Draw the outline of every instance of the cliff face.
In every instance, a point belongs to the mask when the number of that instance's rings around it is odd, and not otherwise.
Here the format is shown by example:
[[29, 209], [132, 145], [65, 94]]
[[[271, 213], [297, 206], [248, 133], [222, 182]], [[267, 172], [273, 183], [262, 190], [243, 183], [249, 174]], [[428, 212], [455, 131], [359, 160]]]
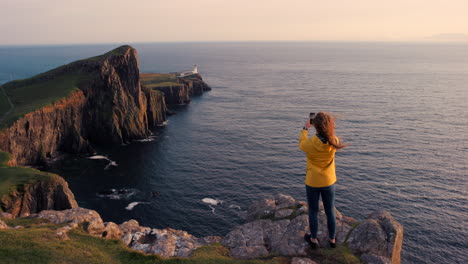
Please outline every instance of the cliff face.
[[84, 152], [90, 152], [92, 149], [87, 140], [83, 138], [84, 132], [82, 128], [83, 107], [87, 101], [82, 91], [76, 91], [66, 98], [54, 103], [50, 106], [42, 108], [26, 115], [8, 128], [0, 131], [0, 150], [8, 152], [12, 154], [12, 158], [9, 162], [10, 165], [23, 164], [40, 164], [45, 158], [50, 157], [58, 150], [73, 152], [77, 153]]
[[3, 212], [9, 213], [14, 217], [30, 216], [30, 214], [37, 213], [43, 210], [62, 210], [74, 208], [77, 208], [78, 206], [73, 194], [70, 190], [66, 181], [62, 178], [56, 175], [47, 180], [42, 180], [24, 184], [18, 186], [8, 194], [1, 197], [0, 202], [0, 207]]
[[87, 98], [83, 116], [83, 125], [86, 129], [86, 138], [91, 142], [98, 144], [120, 144], [134, 139], [143, 138], [149, 135], [147, 112], [147, 99], [140, 86], [137, 53], [135, 49], [129, 47], [124, 50], [122, 55], [114, 56], [110, 56], [102, 61], [97, 70], [96, 77], [81, 88]]
[[143, 88], [145, 94], [147, 99], [147, 106], [148, 104], [147, 113], [148, 123], [149, 127], [153, 127], [158, 125], [162, 123], [166, 118], [167, 109], [164, 94], [161, 92], [149, 89]]
[[203, 80], [200, 74], [196, 74], [184, 78], [180, 78], [179, 81], [189, 88], [189, 92], [190, 90], [190, 95], [200, 95], [204, 92], [206, 91], [210, 91], [211, 89]]
[[150, 135], [150, 128], [166, 120], [166, 109], [163, 97], [155, 91], [141, 88], [139, 76], [139, 65], [136, 50], [129, 46], [123, 46], [115, 50], [98, 57], [76, 62], [59, 68], [46, 75], [35, 78], [27, 82], [42, 82], [51, 79], [60, 74], [78, 72], [86, 77], [68, 97], [26, 115], [15, 122], [9, 127], [0, 131], [0, 151], [12, 153], [11, 165], [36, 165], [60, 151], [72, 153], [85, 153], [93, 151], [91, 144], [101, 145], [120, 144], [136, 139], [140, 139]]

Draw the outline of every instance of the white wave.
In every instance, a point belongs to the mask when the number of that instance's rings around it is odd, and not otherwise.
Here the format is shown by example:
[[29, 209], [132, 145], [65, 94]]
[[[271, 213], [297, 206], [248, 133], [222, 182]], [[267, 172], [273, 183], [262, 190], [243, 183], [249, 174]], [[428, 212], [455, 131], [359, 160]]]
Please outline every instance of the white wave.
[[206, 203], [210, 207], [213, 214], [216, 215], [215, 210], [216, 209], [212, 206], [215, 206], [222, 203], [224, 201], [220, 200], [219, 200], [211, 198], [204, 198], [203, 197], [202, 202]]
[[241, 210], [241, 207], [238, 205], [231, 204], [230, 206], [229, 204], [229, 208]]
[[157, 125], [158, 127], [162, 127], [167, 126], [167, 125], [169, 121], [170, 120], [167, 120], [163, 122], [162, 123]]
[[126, 207], [124, 208], [127, 210], [133, 210], [133, 208], [139, 204], [147, 204], [147, 202], [132, 202]]
[[104, 198], [108, 198], [114, 200], [119, 200], [123, 198], [126, 199], [130, 198], [138, 192], [140, 192], [136, 189], [128, 189], [125, 188], [121, 189], [115, 189], [105, 190], [98, 193], [97, 196]]
[[100, 155], [97, 155], [93, 156], [87, 158], [89, 159], [104, 159], [108, 160], [108, 158], [104, 156]]
[[204, 198], [203, 197], [202, 202], [212, 205], [217, 205], [222, 203], [224, 201], [220, 200], [219, 200], [211, 198]]
[[134, 140], [134, 141], [139, 142], [150, 142], [155, 141], [156, 137], [154, 136], [150, 136], [150, 137], [143, 139], [138, 140]]
[[127, 210], [131, 210], [136, 206], [141, 203], [139, 202], [133, 202], [129, 204], [128, 205], [128, 206], [124, 208]]
[[110, 168], [111, 166], [115, 166], [115, 167], [119, 165], [114, 161], [110, 160], [108, 157], [100, 155], [96, 155], [94, 156], [88, 157], [88, 159], [98, 160], [103, 159], [109, 161], [109, 163], [105, 166], [104, 170], [106, 170]]

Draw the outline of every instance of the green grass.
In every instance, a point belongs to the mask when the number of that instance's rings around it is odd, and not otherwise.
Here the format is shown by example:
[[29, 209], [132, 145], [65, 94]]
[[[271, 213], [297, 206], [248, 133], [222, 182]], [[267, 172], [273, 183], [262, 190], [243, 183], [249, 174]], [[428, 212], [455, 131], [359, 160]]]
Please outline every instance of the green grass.
[[183, 84], [177, 82], [176, 74], [172, 74], [150, 73], [143, 73], [145, 74], [140, 74], [140, 78], [141, 82], [144, 86], [149, 88], [152, 89], [160, 87], [171, 86], [183, 86]]
[[3, 195], [9, 194], [12, 190], [20, 190], [24, 184], [31, 183], [42, 180], [53, 180], [57, 175], [50, 173], [45, 172], [30, 168], [20, 167], [11, 167], [6, 165], [6, 163], [9, 159], [9, 154], [4, 152], [0, 152], [0, 199], [2, 199]]
[[176, 74], [168, 73], [141, 73], [140, 75], [140, 79], [143, 84], [159, 83], [166, 82], [176, 82], [177, 78], [176, 79]]
[[70, 240], [62, 241], [57, 238], [54, 231], [58, 226], [52, 225], [37, 224], [21, 229], [0, 231], [0, 263], [7, 263], [104, 263], [160, 263], [160, 258], [156, 256], [149, 256], [129, 250], [124, 244], [116, 240], [107, 240], [91, 236], [80, 229], [69, 231]]
[[69, 73], [54, 77], [51, 80], [34, 82], [31, 84], [22, 85], [21, 81], [5, 84], [3, 87], [10, 98], [14, 106], [13, 111], [7, 115], [0, 125], [0, 129], [8, 126], [28, 113], [50, 104], [69, 95], [70, 93], [78, 88], [80, 82], [87, 79], [87, 76], [79, 73]]
[[360, 264], [362, 263], [357, 256], [355, 256], [347, 246], [345, 242], [344, 244], [339, 244], [335, 249], [329, 248], [322, 248], [315, 250], [310, 250], [309, 255], [310, 258], [322, 264]]
[[238, 260], [228, 257], [228, 250], [224, 247], [218, 244], [201, 247], [195, 251], [192, 257], [188, 258], [162, 258], [158, 256], [139, 253], [128, 248], [118, 240], [108, 240], [101, 238], [94, 237], [84, 232], [81, 228], [70, 231], [69, 236], [70, 240], [62, 241], [55, 237], [54, 233], [59, 226], [46, 223], [42, 220], [37, 219], [21, 218], [23, 219], [4, 220], [10, 226], [22, 225], [26, 228], [13, 230], [0, 230], [0, 263], [48, 263], [52, 264], [59, 263], [129, 263], [144, 264], [149, 263], [176, 264], [263, 264], [267, 263], [276, 264], [283, 264], [287, 263], [287, 258], [274, 258], [258, 260]]
[[78, 89], [82, 83], [92, 78], [92, 73], [87, 72], [86, 69], [80, 69], [79, 67], [73, 68], [74, 64], [85, 61], [101, 61], [110, 56], [114, 56], [123, 55], [131, 46], [122, 46], [102, 55], [82, 60], [65, 65], [23, 80], [17, 80], [6, 83], [2, 87], [12, 102], [14, 107], [12, 112], [10, 113], [2, 120], [3, 115], [9, 111], [10, 106], [4, 94], [0, 90], [0, 129], [4, 128], [9, 126], [26, 114], [48, 105], [58, 100], [68, 96], [71, 92]]
[[3, 90], [0, 87], [0, 119], [2, 118], [4, 114], [10, 110], [11, 106]]
[[173, 82], [164, 82], [160, 83], [157, 83], [144, 85], [147, 87], [152, 89], [154, 88], [170, 86], [182, 86], [184, 85], [179, 83]]
[[234, 259], [228, 256], [229, 250], [223, 246], [219, 244], [211, 244], [213, 245], [204, 246], [197, 249], [193, 254], [191, 258], [175, 258], [165, 259], [161, 262], [167, 264], [268, 264], [279, 264], [288, 263], [287, 258], [275, 257], [264, 259], [250, 260], [246, 260]]

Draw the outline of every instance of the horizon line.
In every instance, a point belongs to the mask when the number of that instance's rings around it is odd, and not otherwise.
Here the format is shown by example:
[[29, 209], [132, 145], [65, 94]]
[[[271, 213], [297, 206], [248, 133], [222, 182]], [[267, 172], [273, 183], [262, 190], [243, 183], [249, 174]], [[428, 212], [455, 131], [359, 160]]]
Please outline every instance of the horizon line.
[[166, 44], [175, 43], [179, 44], [186, 43], [269, 43], [338, 43], [398, 43], [405, 44], [403, 43], [424, 44], [468, 44], [468, 40], [432, 40], [427, 40], [205, 40], [183, 41], [145, 41], [125, 42], [121, 41], [111, 42], [92, 42], [60, 43], [27, 43], [5, 44], [0, 44], [0, 47], [16, 47], [39, 46], [66, 46], [89, 45], [120, 45], [143, 44]]

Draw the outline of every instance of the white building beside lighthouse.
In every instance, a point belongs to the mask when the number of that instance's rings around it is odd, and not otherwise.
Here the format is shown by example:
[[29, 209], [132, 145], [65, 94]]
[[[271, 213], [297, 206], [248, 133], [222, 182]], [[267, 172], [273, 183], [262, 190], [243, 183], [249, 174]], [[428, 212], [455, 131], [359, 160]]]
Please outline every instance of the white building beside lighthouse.
[[192, 70], [183, 71], [177, 74], [177, 77], [184, 77], [196, 74], [198, 74], [198, 66], [195, 64]]

